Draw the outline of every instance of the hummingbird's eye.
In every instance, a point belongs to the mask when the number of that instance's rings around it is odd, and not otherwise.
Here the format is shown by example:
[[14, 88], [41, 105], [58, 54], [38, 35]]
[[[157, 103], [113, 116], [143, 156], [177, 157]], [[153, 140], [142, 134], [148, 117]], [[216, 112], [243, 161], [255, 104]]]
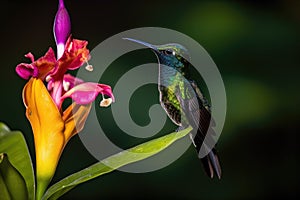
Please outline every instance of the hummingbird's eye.
[[170, 49], [166, 49], [168, 50], [164, 50], [164, 53], [167, 55], [171, 55], [175, 56], [176, 53], [174, 53], [176, 52]]

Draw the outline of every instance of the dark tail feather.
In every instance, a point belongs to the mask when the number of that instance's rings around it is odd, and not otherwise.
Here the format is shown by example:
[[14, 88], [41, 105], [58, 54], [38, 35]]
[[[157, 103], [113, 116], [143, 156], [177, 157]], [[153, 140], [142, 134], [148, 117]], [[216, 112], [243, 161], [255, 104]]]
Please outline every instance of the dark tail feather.
[[[219, 158], [217, 154], [217, 152], [215, 148], [212, 148], [212, 150], [207, 149], [207, 151], [210, 151], [205, 157], [201, 158], [202, 163], [205, 171], [210, 178], [212, 178], [216, 175], [220, 180], [222, 174], [221, 169]], [[202, 145], [207, 145], [203, 144], [203, 140], [201, 136], [202, 135], [198, 133], [198, 135], [197, 133], [194, 139], [193, 139], [196, 150], [198, 155]]]
[[201, 158], [202, 163], [204, 167], [204, 169], [207, 175], [211, 178], [213, 178], [215, 174], [220, 180], [222, 174], [219, 159], [215, 149], [212, 149], [206, 157]]

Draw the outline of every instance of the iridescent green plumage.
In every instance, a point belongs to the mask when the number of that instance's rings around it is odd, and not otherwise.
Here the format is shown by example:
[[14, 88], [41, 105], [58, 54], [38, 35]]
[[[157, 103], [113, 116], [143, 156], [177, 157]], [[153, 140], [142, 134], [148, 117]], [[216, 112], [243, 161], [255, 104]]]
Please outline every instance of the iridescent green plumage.
[[193, 143], [198, 153], [199, 153], [202, 145], [204, 145], [207, 155], [201, 159], [207, 173], [212, 179], [215, 173], [219, 179], [221, 176], [221, 169], [218, 156], [215, 149], [206, 148], [208, 144], [204, 144], [204, 139], [209, 138], [205, 141], [212, 141], [213, 139], [212, 135], [207, 135], [207, 132], [214, 133], [210, 126], [211, 117], [210, 106], [195, 82], [196, 81], [191, 80], [189, 72], [190, 62], [189, 63], [190, 58], [187, 49], [181, 45], [173, 43], [162, 45], [154, 45], [134, 39], [126, 38], [125, 39], [139, 43], [152, 49], [159, 61], [159, 68], [158, 89], [160, 93], [160, 102], [162, 106], [171, 120], [182, 129], [190, 125], [192, 126], [194, 131], [190, 135]]

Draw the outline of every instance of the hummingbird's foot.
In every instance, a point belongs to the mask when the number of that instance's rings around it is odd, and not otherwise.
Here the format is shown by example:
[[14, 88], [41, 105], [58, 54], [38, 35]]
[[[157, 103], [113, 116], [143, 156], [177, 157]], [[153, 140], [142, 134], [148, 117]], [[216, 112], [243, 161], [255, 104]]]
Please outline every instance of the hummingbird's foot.
[[183, 126], [179, 126], [175, 131], [177, 132], [181, 131], [185, 129]]
[[189, 136], [195, 148], [196, 146], [197, 148], [197, 146], [194, 141], [193, 136], [190, 132], [189, 135]]

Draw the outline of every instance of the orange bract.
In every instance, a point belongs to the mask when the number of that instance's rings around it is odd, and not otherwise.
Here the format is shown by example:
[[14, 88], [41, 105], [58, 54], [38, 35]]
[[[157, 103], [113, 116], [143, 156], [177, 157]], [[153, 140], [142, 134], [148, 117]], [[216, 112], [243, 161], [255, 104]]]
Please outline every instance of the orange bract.
[[65, 145], [71, 137], [81, 131], [86, 120], [92, 104], [84, 105], [79, 105], [75, 103], [71, 105], [61, 114], [46, 88], [41, 80], [36, 78], [31, 78], [25, 86], [23, 90], [23, 100], [26, 107], [26, 115], [31, 125], [33, 131], [34, 137], [36, 156], [37, 177], [48, 180], [48, 184], [53, 176], [59, 159]]

